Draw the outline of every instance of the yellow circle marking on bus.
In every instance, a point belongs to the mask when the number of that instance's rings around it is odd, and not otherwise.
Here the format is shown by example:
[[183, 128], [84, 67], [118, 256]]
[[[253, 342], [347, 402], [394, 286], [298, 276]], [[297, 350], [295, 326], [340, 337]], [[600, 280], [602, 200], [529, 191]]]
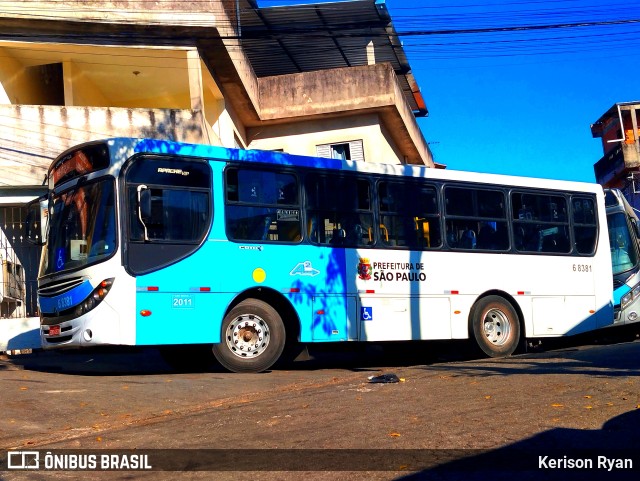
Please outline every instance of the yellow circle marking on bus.
[[261, 283], [265, 281], [266, 277], [266, 273], [264, 269], [260, 268], [256, 268], [253, 272], [253, 280], [257, 283]]

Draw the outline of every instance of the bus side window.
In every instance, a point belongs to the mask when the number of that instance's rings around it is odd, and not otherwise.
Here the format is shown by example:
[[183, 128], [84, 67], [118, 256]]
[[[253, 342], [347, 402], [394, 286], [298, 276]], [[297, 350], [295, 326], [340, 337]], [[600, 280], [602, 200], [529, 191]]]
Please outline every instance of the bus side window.
[[403, 182], [381, 181], [378, 185], [379, 198], [380, 226], [381, 243], [386, 246], [414, 249], [427, 249], [440, 247], [442, 243], [440, 229], [440, 220], [435, 189], [431, 186], [416, 182]]
[[516, 249], [523, 252], [534, 252], [567, 254], [571, 252], [569, 225], [567, 213], [567, 203], [565, 197], [559, 195], [541, 194], [532, 192], [522, 193], [514, 192], [512, 196], [513, 212], [513, 233]]
[[445, 187], [447, 242], [450, 247], [456, 249], [495, 251], [505, 251], [509, 249], [505, 195], [502, 190], [470, 187], [460, 187], [452, 185]]
[[226, 205], [227, 233], [230, 239], [237, 240], [287, 242], [298, 242], [302, 239], [301, 213], [298, 197], [298, 187], [297, 178], [293, 173], [244, 168], [229, 168], [226, 173]]
[[595, 209], [595, 203], [593, 198], [574, 197], [572, 200], [572, 207], [573, 227], [576, 251], [580, 254], [587, 255], [593, 254], [595, 251], [597, 236], [597, 223]]
[[373, 224], [373, 214], [371, 208], [371, 202], [370, 181], [354, 176], [331, 174], [309, 174], [305, 180], [306, 202], [309, 242], [340, 247], [360, 247], [372, 245], [371, 233]]

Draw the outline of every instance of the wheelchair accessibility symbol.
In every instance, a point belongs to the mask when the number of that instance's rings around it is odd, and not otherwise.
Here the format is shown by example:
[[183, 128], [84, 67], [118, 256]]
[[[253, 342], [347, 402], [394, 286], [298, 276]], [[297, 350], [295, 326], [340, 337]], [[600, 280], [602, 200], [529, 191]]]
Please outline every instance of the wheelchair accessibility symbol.
[[364, 321], [369, 321], [373, 320], [372, 313], [372, 307], [361, 307], [361, 320]]
[[56, 252], [56, 270], [59, 271], [63, 269], [65, 264], [65, 253], [64, 248], [58, 248]]

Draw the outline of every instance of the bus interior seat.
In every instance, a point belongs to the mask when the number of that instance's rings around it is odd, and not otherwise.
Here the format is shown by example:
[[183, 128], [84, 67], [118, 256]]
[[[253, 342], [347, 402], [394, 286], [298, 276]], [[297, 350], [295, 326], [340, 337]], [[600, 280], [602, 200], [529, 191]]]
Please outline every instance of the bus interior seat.
[[431, 247], [430, 232], [430, 226], [429, 221], [424, 218], [414, 217], [415, 224], [415, 228], [418, 240], [418, 245], [421, 247]]
[[342, 246], [345, 242], [346, 234], [344, 229], [340, 228], [336, 228], [332, 230], [332, 237], [329, 243], [335, 246]]
[[466, 249], [474, 249], [476, 246], [476, 232], [471, 229], [467, 229], [462, 233], [459, 247]]
[[484, 225], [480, 230], [478, 234], [477, 239], [476, 245], [478, 249], [495, 249], [495, 239], [496, 233], [493, 227], [489, 225]]
[[352, 246], [358, 246], [363, 244], [363, 230], [361, 224], [353, 224], [347, 229], [346, 233], [345, 244]]

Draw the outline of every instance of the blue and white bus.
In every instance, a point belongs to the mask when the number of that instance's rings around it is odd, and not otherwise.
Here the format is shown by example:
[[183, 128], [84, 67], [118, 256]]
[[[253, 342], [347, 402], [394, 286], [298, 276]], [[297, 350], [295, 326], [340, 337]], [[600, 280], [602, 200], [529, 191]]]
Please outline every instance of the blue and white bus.
[[605, 202], [611, 250], [611, 255], [613, 279], [614, 326], [636, 323], [640, 320], [640, 245], [638, 241], [640, 234], [640, 226], [637, 215], [619, 189], [605, 189]]
[[489, 356], [510, 355], [529, 338], [557, 337], [589, 331], [613, 324], [612, 268], [603, 189], [593, 184], [430, 169], [411, 165], [382, 165], [153, 140], [117, 138], [76, 146], [56, 158], [49, 171], [49, 227], [38, 282], [42, 342], [45, 349], [104, 345], [185, 346], [184, 351], [205, 349], [230, 371], [262, 371], [271, 367], [291, 344], [321, 342], [471, 339]]

